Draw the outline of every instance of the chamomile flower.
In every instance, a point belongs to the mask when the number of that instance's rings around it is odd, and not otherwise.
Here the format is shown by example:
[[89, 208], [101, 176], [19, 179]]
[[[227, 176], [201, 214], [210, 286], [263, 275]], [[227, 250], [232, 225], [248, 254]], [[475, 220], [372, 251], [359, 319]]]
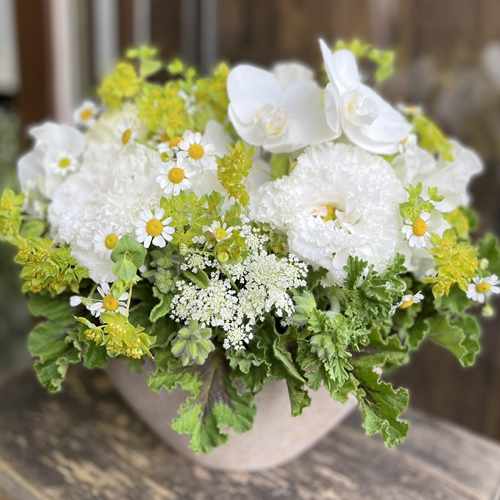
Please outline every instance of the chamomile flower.
[[97, 288], [98, 292], [102, 299], [91, 303], [86, 306], [87, 308], [94, 317], [100, 317], [104, 312], [112, 313], [117, 312], [123, 315], [127, 315], [128, 311], [127, 302], [130, 295], [126, 292], [122, 293], [120, 296], [116, 297], [112, 294], [109, 284], [106, 282], [102, 282]]
[[420, 291], [415, 294], [408, 294], [404, 295], [398, 305], [399, 308], [403, 310], [407, 309], [416, 304], [421, 303], [424, 298], [424, 296]]
[[134, 143], [138, 136], [137, 129], [134, 123], [129, 122], [125, 122], [120, 124], [117, 130], [117, 134], [119, 138], [120, 143], [125, 147], [129, 145]]
[[226, 223], [222, 223], [219, 221], [215, 221], [209, 226], [205, 226], [204, 231], [209, 233], [217, 241], [215, 242], [220, 242], [229, 238], [233, 231], [233, 227], [228, 227]]
[[102, 256], [109, 257], [111, 253], [114, 249], [118, 243], [120, 238], [120, 234], [115, 230], [108, 228], [102, 230], [97, 232], [94, 238], [94, 246], [95, 250], [98, 254]]
[[179, 144], [179, 148], [186, 153], [186, 158], [193, 166], [211, 170], [216, 170], [216, 158], [214, 146], [206, 141], [202, 135], [188, 130], [184, 134], [182, 140]]
[[191, 184], [189, 180], [191, 173], [183, 158], [178, 156], [176, 160], [170, 161], [160, 167], [160, 174], [156, 179], [158, 183], [166, 195], [171, 196], [176, 196], [185, 189], [191, 188]]
[[154, 210], [145, 210], [141, 215], [140, 220], [136, 227], [136, 237], [139, 242], [143, 244], [145, 248], [149, 248], [152, 245], [162, 248], [166, 246], [167, 242], [172, 241], [172, 235], [176, 230], [171, 226], [172, 218], [164, 218], [164, 212], [161, 208]]
[[415, 248], [423, 248], [427, 247], [430, 241], [429, 223], [430, 219], [430, 213], [423, 212], [412, 222], [407, 220], [403, 226], [402, 231], [408, 241], [409, 246]]
[[74, 122], [78, 125], [85, 127], [91, 127], [95, 123], [99, 110], [97, 106], [92, 101], [86, 100], [76, 109], [73, 115]]
[[71, 153], [64, 151], [56, 153], [47, 163], [47, 166], [49, 170], [57, 175], [64, 176], [71, 172], [74, 172], [78, 166], [78, 161]]
[[489, 296], [500, 293], [500, 281], [497, 276], [494, 274], [486, 277], [475, 277], [472, 282], [468, 286], [466, 293], [467, 297], [472, 300], [479, 303], [484, 303]]

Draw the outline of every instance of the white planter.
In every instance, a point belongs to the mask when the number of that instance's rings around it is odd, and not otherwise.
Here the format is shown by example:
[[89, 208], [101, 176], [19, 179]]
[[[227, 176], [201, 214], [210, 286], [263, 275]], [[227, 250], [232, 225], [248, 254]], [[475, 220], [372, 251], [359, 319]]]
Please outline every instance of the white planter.
[[312, 403], [300, 417], [291, 417], [287, 389], [285, 383], [281, 381], [274, 382], [266, 386], [256, 397], [257, 412], [253, 427], [250, 431], [242, 434], [232, 434], [227, 444], [219, 447], [208, 454], [196, 454], [189, 449], [187, 437], [175, 433], [170, 426], [170, 421], [176, 416], [178, 407], [186, 395], [180, 391], [154, 393], [147, 387], [144, 374], [130, 372], [125, 362], [117, 361], [110, 364], [109, 374], [114, 384], [126, 400], [143, 420], [150, 426], [163, 441], [192, 460], [207, 467], [218, 469], [248, 471], [268, 468], [280, 465], [291, 460], [310, 448], [322, 437], [334, 428], [352, 411], [356, 404], [355, 400], [350, 400], [344, 405], [333, 400], [325, 389], [310, 393]]

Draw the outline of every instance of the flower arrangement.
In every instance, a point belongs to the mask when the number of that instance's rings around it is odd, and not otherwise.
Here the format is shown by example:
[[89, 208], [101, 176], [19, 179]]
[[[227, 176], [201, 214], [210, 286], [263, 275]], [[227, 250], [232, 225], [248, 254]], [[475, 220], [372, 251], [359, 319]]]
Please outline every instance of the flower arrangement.
[[[309, 392], [324, 386], [336, 401], [356, 397], [367, 434], [380, 433], [388, 447], [401, 443], [409, 428], [401, 416], [408, 404], [408, 392], [383, 380], [384, 373], [404, 364], [423, 341], [435, 342], [452, 353], [463, 366], [472, 366], [480, 350], [478, 321], [468, 311], [478, 304], [486, 317], [493, 313], [489, 298], [499, 293], [500, 249], [495, 236], [470, 239], [477, 220], [469, 207], [468, 183], [483, 168], [477, 155], [442, 132], [418, 107], [393, 107], [364, 82], [358, 62], [369, 61], [376, 84], [391, 75], [395, 55], [356, 41], [338, 43], [333, 50], [320, 40], [324, 71], [317, 81], [311, 69], [299, 63], [280, 63], [269, 71], [249, 65], [218, 65], [210, 76], [201, 76], [177, 59], [164, 64], [150, 46], [130, 50], [99, 86], [100, 105], [87, 100], [75, 113], [75, 126], [47, 122], [31, 129], [35, 147], [18, 161], [18, 173], [22, 194], [6, 189], [0, 200], [0, 238], [18, 248], [15, 258], [32, 315], [43, 318], [30, 333], [29, 346], [39, 381], [52, 393], [60, 390], [69, 365], [81, 363], [88, 368], [102, 368], [110, 358], [128, 358], [131, 368], [141, 368], [147, 359], [153, 368], [147, 379], [152, 391], [181, 389], [188, 393], [172, 426], [176, 431], [190, 436], [192, 450], [206, 452], [228, 440], [227, 429], [242, 432], [250, 429], [256, 411], [254, 397], [270, 380], [286, 381], [292, 414], [297, 417], [310, 403]], [[166, 83], [157, 83], [166, 72]]]

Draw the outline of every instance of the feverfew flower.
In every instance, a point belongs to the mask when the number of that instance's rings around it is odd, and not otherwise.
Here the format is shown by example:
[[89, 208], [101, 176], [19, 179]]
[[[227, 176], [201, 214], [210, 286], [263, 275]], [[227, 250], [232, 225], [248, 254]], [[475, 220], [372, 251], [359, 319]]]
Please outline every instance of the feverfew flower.
[[217, 242], [222, 241], [230, 237], [233, 231], [233, 227], [228, 227], [226, 223], [222, 223], [219, 221], [214, 221], [211, 225], [203, 228], [204, 231], [209, 233], [215, 240]]
[[481, 278], [482, 277], [477, 277], [473, 279], [472, 283], [469, 284], [466, 293], [467, 297], [472, 300], [479, 303], [484, 303], [489, 296], [500, 293], [500, 281], [497, 276], [494, 274], [489, 276]]
[[172, 219], [171, 217], [164, 219], [164, 213], [163, 209], [157, 209], [153, 211], [147, 209], [141, 214], [141, 218], [136, 227], [136, 237], [139, 242], [143, 244], [145, 248], [149, 248], [152, 245], [162, 248], [166, 246], [167, 242], [172, 240], [172, 235], [176, 230], [170, 226]]
[[408, 294], [404, 295], [398, 305], [399, 308], [403, 310], [409, 308], [415, 304], [421, 303], [424, 298], [424, 295], [420, 291], [415, 294]]
[[340, 284], [345, 276], [344, 267], [349, 256], [356, 256], [373, 265], [377, 271], [383, 270], [394, 258], [400, 233], [399, 205], [405, 198], [405, 192], [389, 164], [380, 157], [372, 155], [357, 147], [341, 144], [330, 144], [309, 148], [298, 158], [296, 166], [289, 175], [265, 184], [255, 193], [250, 202], [250, 217], [257, 221], [269, 223], [276, 228], [287, 233], [291, 252], [312, 265], [321, 266], [329, 270], [330, 278]]
[[[314, 80], [301, 76], [285, 85], [281, 84], [283, 70], [278, 70], [276, 74], [251, 65], [238, 65], [228, 75], [227, 88], [230, 103], [228, 113], [231, 122], [242, 139], [251, 145], [260, 146], [269, 151], [277, 153], [292, 152], [311, 144], [317, 144], [332, 139], [335, 135], [328, 126], [324, 115], [322, 90]], [[285, 79], [290, 80], [290, 73], [287, 68]]]
[[184, 190], [191, 188], [191, 183], [189, 179], [191, 176], [191, 171], [185, 159], [179, 155], [178, 155], [176, 160], [172, 160], [160, 166], [160, 175], [156, 178], [163, 191], [168, 196], [176, 196]]
[[109, 258], [112, 252], [118, 243], [120, 239], [120, 235], [115, 230], [108, 228], [104, 228], [97, 232], [94, 238], [94, 243], [95, 251], [101, 256]]
[[325, 110], [327, 122], [334, 133], [335, 137], [339, 137], [342, 132], [356, 145], [371, 152], [381, 154], [393, 154], [398, 152], [399, 144], [406, 139], [411, 130], [411, 126], [402, 114], [395, 109], [370, 88], [362, 83], [361, 78], [355, 57], [349, 50], [344, 49], [332, 52], [324, 41], [320, 39], [320, 45], [326, 72], [330, 81], [325, 90]]
[[99, 110], [95, 103], [89, 100], [85, 100], [75, 111], [73, 115], [73, 119], [76, 124], [83, 127], [91, 127], [96, 121]]
[[213, 170], [217, 169], [216, 158], [216, 153], [214, 145], [209, 143], [200, 133], [187, 130], [184, 134], [179, 146], [180, 150], [184, 151], [186, 155], [186, 159], [195, 167], [198, 167], [202, 169]]
[[413, 222], [409, 221], [405, 221], [402, 230], [403, 233], [407, 239], [410, 247], [419, 248], [427, 247], [430, 242], [429, 222], [430, 218], [430, 214], [423, 212]]
[[109, 284], [103, 281], [97, 288], [98, 292], [102, 299], [90, 303], [86, 305], [87, 308], [94, 317], [100, 317], [102, 313], [109, 312], [117, 312], [123, 315], [128, 315], [128, 308], [127, 303], [129, 296], [127, 292], [122, 293], [119, 297], [115, 297], [112, 293]]
[[40, 126], [34, 127], [30, 130], [30, 135], [35, 139], [35, 145], [32, 151], [21, 157], [18, 163], [18, 177], [23, 191], [27, 196], [41, 197], [50, 200], [57, 188], [68, 174], [78, 168], [81, 156], [85, 149], [86, 144], [84, 135], [75, 128], [65, 125], [59, 125], [51, 122], [47, 122]]

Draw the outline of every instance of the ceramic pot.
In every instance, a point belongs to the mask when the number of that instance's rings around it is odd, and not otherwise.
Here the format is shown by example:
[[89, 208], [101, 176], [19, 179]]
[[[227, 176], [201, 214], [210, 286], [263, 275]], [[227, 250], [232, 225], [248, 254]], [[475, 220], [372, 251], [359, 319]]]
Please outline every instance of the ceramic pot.
[[195, 462], [210, 468], [229, 470], [249, 471], [265, 469], [286, 463], [312, 447], [317, 441], [341, 422], [354, 408], [356, 404], [355, 400], [350, 400], [344, 404], [334, 401], [325, 389], [310, 393], [312, 404], [298, 417], [291, 417], [287, 388], [284, 381], [276, 381], [269, 384], [256, 396], [257, 412], [253, 427], [250, 431], [242, 434], [232, 433], [227, 443], [206, 454], [196, 454], [188, 447], [188, 438], [178, 434], [171, 429], [170, 422], [176, 415], [178, 408], [186, 395], [181, 391], [155, 393], [146, 386], [146, 374], [130, 372], [124, 361], [115, 361], [110, 364], [109, 374], [114, 384], [124, 398], [136, 412], [164, 442]]

